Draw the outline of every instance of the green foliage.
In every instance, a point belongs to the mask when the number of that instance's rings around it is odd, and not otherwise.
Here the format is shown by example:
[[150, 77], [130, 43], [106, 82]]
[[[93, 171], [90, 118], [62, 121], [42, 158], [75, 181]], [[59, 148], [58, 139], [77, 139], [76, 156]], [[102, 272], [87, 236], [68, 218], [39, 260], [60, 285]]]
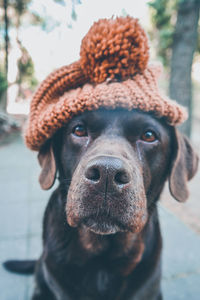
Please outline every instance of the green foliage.
[[20, 16], [26, 12], [28, 5], [32, 0], [10, 0], [9, 2], [9, 6], [11, 5], [15, 9], [19, 16]]
[[1, 98], [4, 92], [7, 88], [8, 85], [5, 74], [0, 70], [0, 101], [1, 99]]
[[121, 14], [124, 18], [125, 17], [129, 15], [128, 14], [126, 10], [124, 9], [126, 8], [123, 8]]
[[22, 55], [18, 61], [18, 67], [19, 73], [17, 82], [19, 85], [26, 84], [32, 89], [34, 89], [34, 88], [38, 83], [34, 75], [34, 65], [32, 60], [26, 49], [23, 47], [21, 48], [22, 54]]
[[71, 17], [73, 21], [76, 21], [78, 16], [77, 17], [76, 8], [75, 10], [76, 6], [77, 5], [81, 4], [81, 1], [79, 0], [71, 0], [72, 4], [72, 8]]
[[200, 54], [200, 25], [199, 23], [198, 29], [197, 42], [197, 50]]
[[37, 25], [41, 26], [44, 21], [42, 17], [36, 12], [31, 12], [29, 16], [30, 20], [30, 24], [33, 25], [37, 26]]
[[173, 36], [175, 27], [175, 23], [177, 14], [177, 10], [178, 4], [180, 0], [154, 0], [148, 3], [151, 9], [151, 17], [154, 28], [152, 32], [150, 34], [152, 37], [152, 39], [158, 41], [157, 47], [157, 53], [163, 62], [164, 65], [167, 66], [169, 65], [172, 44], [173, 40]]
[[72, 20], [76, 21], [77, 19], [77, 14], [74, 7], [73, 6], [71, 16]]
[[65, 6], [66, 5], [65, 0], [55, 0], [53, 1], [63, 6]]

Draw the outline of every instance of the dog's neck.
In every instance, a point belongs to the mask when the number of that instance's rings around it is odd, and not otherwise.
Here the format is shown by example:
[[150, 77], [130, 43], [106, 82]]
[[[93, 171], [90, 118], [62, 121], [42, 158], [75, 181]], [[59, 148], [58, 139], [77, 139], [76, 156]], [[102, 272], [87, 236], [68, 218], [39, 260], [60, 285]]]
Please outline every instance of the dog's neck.
[[[157, 213], [155, 207], [153, 214], [151, 214], [144, 229], [140, 233], [122, 232], [110, 235], [99, 235], [89, 231], [86, 227], [72, 228], [66, 223], [65, 204], [63, 200], [62, 194], [58, 188], [50, 201], [49, 206], [55, 206], [53, 211], [57, 214], [53, 214], [51, 222], [55, 223], [45, 227], [50, 227], [52, 231], [44, 232], [44, 240], [46, 234], [51, 236], [52, 245], [48, 244], [50, 253], [49, 259], [53, 255], [55, 261], [60, 265], [67, 266], [65, 265], [71, 264], [79, 268], [88, 264], [95, 262], [94, 264], [99, 265], [103, 264], [111, 269], [116, 273], [126, 276], [133, 272], [133, 271], [140, 261], [145, 259], [145, 257], [149, 258], [157, 246], [154, 244], [153, 232], [157, 226], [155, 221], [157, 221]], [[57, 234], [57, 230], [59, 230], [59, 235]], [[54, 201], [55, 197], [57, 201]], [[149, 244], [147, 248], [147, 243]]]
[[[77, 229], [78, 235], [78, 240], [85, 253], [87, 253], [88, 258], [100, 257], [104, 256], [106, 260], [113, 264], [116, 269], [116, 260], [117, 262], [117, 267], [119, 272], [124, 275], [128, 275], [135, 267], [141, 259], [144, 251], [144, 244], [142, 236], [142, 233], [138, 234], [134, 234], [130, 232], [124, 232], [118, 233], [111, 235], [106, 235], [104, 236], [96, 234], [83, 227]], [[129, 257], [131, 259], [124, 259]]]

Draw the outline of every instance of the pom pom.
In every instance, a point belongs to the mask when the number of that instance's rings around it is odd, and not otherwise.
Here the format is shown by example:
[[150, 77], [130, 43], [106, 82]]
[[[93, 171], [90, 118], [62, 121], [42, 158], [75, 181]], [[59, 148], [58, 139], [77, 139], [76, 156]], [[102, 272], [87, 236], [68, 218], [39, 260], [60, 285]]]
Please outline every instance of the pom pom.
[[138, 20], [131, 17], [120, 17], [115, 19], [102, 19], [95, 23], [93, 25], [82, 41], [80, 53], [80, 61], [81, 67], [84, 73], [91, 82], [99, 83], [104, 81], [108, 78], [114, 79], [114, 78], [122, 80], [132, 75], [143, 72], [147, 65], [149, 57], [148, 39], [144, 31], [139, 24]]

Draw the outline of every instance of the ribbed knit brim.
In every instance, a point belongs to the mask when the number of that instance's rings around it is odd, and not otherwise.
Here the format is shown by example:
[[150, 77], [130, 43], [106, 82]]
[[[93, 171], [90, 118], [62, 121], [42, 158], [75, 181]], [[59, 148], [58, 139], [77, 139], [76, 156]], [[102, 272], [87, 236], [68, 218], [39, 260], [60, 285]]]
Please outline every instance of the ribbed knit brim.
[[147, 112], [152, 112], [155, 116], [159, 118], [163, 117], [171, 125], [177, 125], [183, 122], [187, 118], [187, 114], [186, 110], [175, 102], [161, 95], [157, 85], [157, 78], [159, 74], [159, 67], [148, 65], [148, 47], [147, 38], [143, 30], [136, 19], [128, 17], [107, 20], [102, 20], [94, 24], [86, 36], [83, 40], [81, 50], [81, 59], [73, 64], [64, 67], [54, 72], [47, 77], [36, 92], [31, 103], [30, 115], [25, 133], [25, 139], [27, 146], [33, 150], [39, 150], [46, 140], [52, 137], [55, 132], [69, 121], [72, 117], [85, 111], [97, 110], [99, 108], [115, 109], [120, 107], [129, 110], [136, 109]]

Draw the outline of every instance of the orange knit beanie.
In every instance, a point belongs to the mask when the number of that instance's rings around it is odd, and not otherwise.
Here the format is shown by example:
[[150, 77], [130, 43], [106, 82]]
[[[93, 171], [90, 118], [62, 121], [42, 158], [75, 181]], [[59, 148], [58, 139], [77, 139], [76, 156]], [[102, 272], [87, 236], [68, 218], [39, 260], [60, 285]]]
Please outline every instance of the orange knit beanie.
[[61, 68], [50, 74], [42, 83], [36, 92], [31, 103], [30, 114], [25, 134], [25, 139], [27, 146], [33, 150], [39, 150], [46, 140], [52, 137], [55, 132], [64, 125], [75, 115], [87, 110], [96, 110], [101, 107], [112, 109], [119, 107], [130, 110], [135, 109], [154, 113], [157, 118], [164, 117], [170, 125], [176, 125], [181, 123], [187, 118], [187, 114], [186, 110], [175, 102], [165, 97], [160, 95], [157, 84], [157, 78], [160, 72], [159, 68], [152, 65], [148, 65], [149, 51], [147, 36], [139, 24], [137, 19], [129, 17], [121, 17], [114, 19], [103, 19], [93, 24], [89, 31], [82, 41], [80, 53], [80, 60], [69, 65]]

